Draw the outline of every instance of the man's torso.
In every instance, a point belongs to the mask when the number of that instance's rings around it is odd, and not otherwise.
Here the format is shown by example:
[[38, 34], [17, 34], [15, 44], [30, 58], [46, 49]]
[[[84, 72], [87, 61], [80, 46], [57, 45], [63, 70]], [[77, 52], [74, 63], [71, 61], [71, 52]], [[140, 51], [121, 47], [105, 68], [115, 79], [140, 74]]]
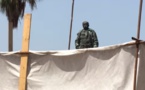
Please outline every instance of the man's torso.
[[80, 41], [80, 47], [85, 48], [89, 47], [93, 47], [93, 42], [92, 37], [93, 35], [91, 34], [93, 34], [92, 30], [88, 29], [90, 30], [82, 30], [80, 33], [80, 37], [79, 35]]

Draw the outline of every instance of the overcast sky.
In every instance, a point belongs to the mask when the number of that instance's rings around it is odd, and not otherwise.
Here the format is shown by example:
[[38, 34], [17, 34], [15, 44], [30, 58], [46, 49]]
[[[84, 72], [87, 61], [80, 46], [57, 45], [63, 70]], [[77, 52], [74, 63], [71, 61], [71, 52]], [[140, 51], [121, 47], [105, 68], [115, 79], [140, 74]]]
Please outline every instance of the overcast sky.
[[[74, 42], [76, 38], [77, 34], [82, 28], [82, 22], [87, 20], [90, 24], [90, 28], [94, 29], [96, 31], [99, 41], [99, 47], [103, 47], [106, 46], [119, 44], [131, 41], [131, 37], [136, 37], [137, 35], [138, 14], [139, 10], [139, 1], [141, 0], [75, 0], [73, 25], [72, 30], [71, 49], [75, 49], [75, 45]], [[26, 6], [26, 10], [25, 13], [32, 13], [31, 35], [30, 38], [30, 50], [40, 51], [57, 50], [67, 50], [68, 48], [69, 34], [70, 28], [71, 8], [72, 0], [42, 0], [37, 3], [37, 7], [35, 10], [31, 11], [29, 5]], [[8, 22], [6, 17], [5, 14], [0, 13], [0, 43], [1, 41], [0, 47], [0, 51], [7, 51], [8, 43]], [[23, 20], [21, 19], [20, 18], [18, 28], [14, 30], [14, 51], [21, 50], [23, 25]], [[141, 33], [140, 34], [140, 39], [145, 40], [145, 3], [144, 1], [143, 5]]]

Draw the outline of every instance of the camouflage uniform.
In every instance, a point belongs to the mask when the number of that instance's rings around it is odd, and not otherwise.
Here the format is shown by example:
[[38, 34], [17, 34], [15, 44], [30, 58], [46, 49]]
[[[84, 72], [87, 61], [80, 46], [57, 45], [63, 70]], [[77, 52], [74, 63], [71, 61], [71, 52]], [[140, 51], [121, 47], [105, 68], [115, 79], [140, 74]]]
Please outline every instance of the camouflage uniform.
[[77, 40], [76, 38], [75, 43], [76, 49], [87, 48], [99, 47], [98, 46], [99, 42], [98, 44], [98, 39], [96, 34], [95, 31], [89, 28], [87, 29], [89, 30], [84, 30], [84, 29], [80, 31], [77, 35]]

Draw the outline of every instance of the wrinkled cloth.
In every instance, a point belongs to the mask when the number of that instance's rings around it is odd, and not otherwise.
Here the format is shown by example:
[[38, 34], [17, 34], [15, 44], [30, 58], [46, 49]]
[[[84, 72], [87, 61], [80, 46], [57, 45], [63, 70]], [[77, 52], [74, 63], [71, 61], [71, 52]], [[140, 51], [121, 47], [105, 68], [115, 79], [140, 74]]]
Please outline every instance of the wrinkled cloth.
[[[121, 44], [123, 45], [116, 45], [104, 47], [85, 49], [71, 50], [55, 51], [51, 51], [37, 52], [35, 51], [30, 53], [29, 55], [28, 71], [27, 82], [27, 90], [133, 90], [134, 74], [134, 68], [136, 53], [136, 45], [127, 45]], [[0, 90], [18, 90], [19, 81], [20, 63], [20, 54], [13, 53], [11, 54], [7, 54], [1, 53], [0, 56]], [[145, 67], [145, 44], [141, 44], [140, 47], [138, 68], [137, 77], [137, 90], [144, 90], [145, 88], [145, 71], [144, 73]]]

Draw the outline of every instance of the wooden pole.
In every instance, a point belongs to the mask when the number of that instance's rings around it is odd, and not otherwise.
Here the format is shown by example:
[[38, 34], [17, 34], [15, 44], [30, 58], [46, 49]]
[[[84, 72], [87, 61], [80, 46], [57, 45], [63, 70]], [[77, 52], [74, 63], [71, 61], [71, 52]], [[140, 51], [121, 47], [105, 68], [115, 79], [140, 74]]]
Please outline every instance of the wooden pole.
[[[29, 47], [30, 35], [31, 21], [31, 16], [33, 15], [29, 14], [26, 14], [24, 17], [24, 27], [23, 32], [22, 47], [22, 51], [20, 52], [29, 52]], [[28, 57], [28, 53], [25, 53], [21, 55], [20, 71], [19, 86], [19, 90], [26, 90], [27, 80], [27, 71]]]
[[136, 53], [136, 57], [134, 69], [134, 79], [133, 90], [134, 90], [138, 89], [136, 88], [137, 78], [137, 72], [138, 62], [138, 58], [139, 46], [140, 32], [141, 21], [142, 9], [143, 0], [140, 0], [139, 12], [138, 21], [137, 34], [137, 39], [139, 40], [136, 40], [137, 48]]
[[72, 4], [71, 17], [70, 30], [69, 39], [68, 50], [70, 50], [71, 40], [72, 27], [73, 22], [73, 18], [74, 6], [74, 0], [72, 0]]

